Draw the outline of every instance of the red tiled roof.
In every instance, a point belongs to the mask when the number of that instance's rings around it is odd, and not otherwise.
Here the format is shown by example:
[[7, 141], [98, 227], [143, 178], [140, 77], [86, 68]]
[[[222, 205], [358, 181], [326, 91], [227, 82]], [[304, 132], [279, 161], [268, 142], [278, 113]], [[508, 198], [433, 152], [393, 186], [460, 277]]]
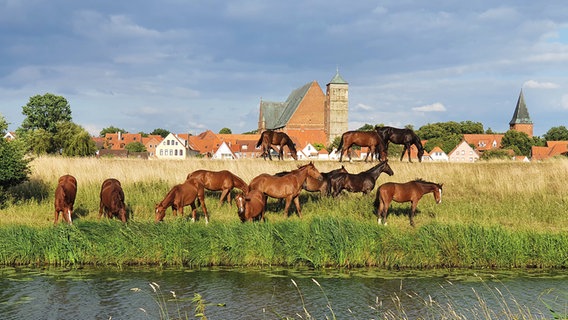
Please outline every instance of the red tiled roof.
[[[464, 134], [463, 139], [469, 144], [474, 146], [474, 149], [481, 152], [492, 149], [501, 148], [501, 141], [504, 135], [502, 134]], [[495, 141], [495, 146], [492, 145]]]

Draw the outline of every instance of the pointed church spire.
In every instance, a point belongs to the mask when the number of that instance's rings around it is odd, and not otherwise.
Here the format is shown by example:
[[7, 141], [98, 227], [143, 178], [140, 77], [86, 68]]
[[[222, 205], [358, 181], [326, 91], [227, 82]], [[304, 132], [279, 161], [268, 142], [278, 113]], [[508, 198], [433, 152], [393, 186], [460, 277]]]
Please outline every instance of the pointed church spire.
[[521, 89], [519, 97], [516, 106], [513, 116], [510, 122], [510, 126], [514, 126], [516, 124], [532, 124], [532, 122], [529, 115], [527, 107], [524, 100], [524, 97], [522, 89]]

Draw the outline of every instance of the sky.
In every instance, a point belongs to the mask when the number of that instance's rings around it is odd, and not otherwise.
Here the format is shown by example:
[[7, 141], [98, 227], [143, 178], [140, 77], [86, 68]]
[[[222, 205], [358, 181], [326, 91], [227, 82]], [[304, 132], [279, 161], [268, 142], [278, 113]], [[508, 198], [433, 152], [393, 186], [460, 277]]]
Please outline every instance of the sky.
[[150, 132], [159, 127], [175, 133], [198, 134], [208, 129], [216, 132], [225, 127], [239, 134], [257, 129], [260, 100], [284, 102], [293, 90], [315, 80], [323, 89], [338, 71], [349, 84], [349, 129], [354, 130], [366, 124], [382, 124], [401, 127], [411, 124], [416, 129], [430, 123], [453, 121], [475, 121], [496, 132], [506, 132], [521, 90], [534, 126], [535, 135], [543, 136], [551, 127], [568, 126], [568, 11], [564, 0], [457, 1], [453, 0], [389, 0], [385, 1], [303, 0], [274, 1], [270, 0], [223, 1], [169, 0], [107, 0], [87, 1], [65, 0], [0, 0], [0, 112], [10, 124], [9, 131], [18, 128], [23, 120], [22, 108], [32, 96], [51, 93], [65, 97], [71, 106], [73, 121], [96, 136], [104, 128], [114, 126], [132, 132]]

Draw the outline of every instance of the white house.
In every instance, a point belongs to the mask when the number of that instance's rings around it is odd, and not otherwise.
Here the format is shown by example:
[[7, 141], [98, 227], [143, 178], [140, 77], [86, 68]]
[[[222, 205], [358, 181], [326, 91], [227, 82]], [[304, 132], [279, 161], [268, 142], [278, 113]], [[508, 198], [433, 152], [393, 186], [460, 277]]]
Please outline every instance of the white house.
[[443, 162], [447, 162], [449, 161], [449, 157], [448, 156], [440, 147], [436, 146], [430, 151], [429, 156], [432, 162], [433, 161]]
[[187, 140], [181, 138], [171, 133], [156, 146], [156, 152], [155, 156], [159, 159], [186, 159], [190, 154], [191, 149], [190, 148]]
[[236, 154], [233, 152], [229, 146], [224, 140], [222, 143], [212, 156], [212, 159], [224, 160], [228, 159], [233, 160], [238, 158]]
[[450, 162], [473, 162], [478, 161], [480, 157], [476, 150], [475, 150], [464, 140], [463, 140], [448, 154]]
[[318, 158], [318, 151], [312, 144], [308, 143], [307, 144], [303, 149], [297, 151], [298, 159], [302, 159], [307, 158], [314, 159]]

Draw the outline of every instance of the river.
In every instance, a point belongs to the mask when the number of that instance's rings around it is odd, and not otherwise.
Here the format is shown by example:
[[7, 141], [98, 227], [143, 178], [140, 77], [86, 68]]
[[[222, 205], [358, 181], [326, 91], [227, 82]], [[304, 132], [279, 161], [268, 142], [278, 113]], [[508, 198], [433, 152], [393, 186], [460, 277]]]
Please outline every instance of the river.
[[473, 319], [504, 318], [508, 315], [523, 315], [527, 318], [549, 318], [568, 315], [568, 271], [475, 271], [471, 270], [401, 271], [378, 271], [374, 269], [340, 270], [317, 270], [262, 268], [167, 269], [142, 267], [117, 269], [88, 267], [76, 269], [50, 268], [0, 267], [0, 319], [194, 319], [196, 303], [191, 301], [195, 294], [200, 294], [208, 319], [281, 319], [285, 317], [297, 319], [375, 319], [456, 318]]

